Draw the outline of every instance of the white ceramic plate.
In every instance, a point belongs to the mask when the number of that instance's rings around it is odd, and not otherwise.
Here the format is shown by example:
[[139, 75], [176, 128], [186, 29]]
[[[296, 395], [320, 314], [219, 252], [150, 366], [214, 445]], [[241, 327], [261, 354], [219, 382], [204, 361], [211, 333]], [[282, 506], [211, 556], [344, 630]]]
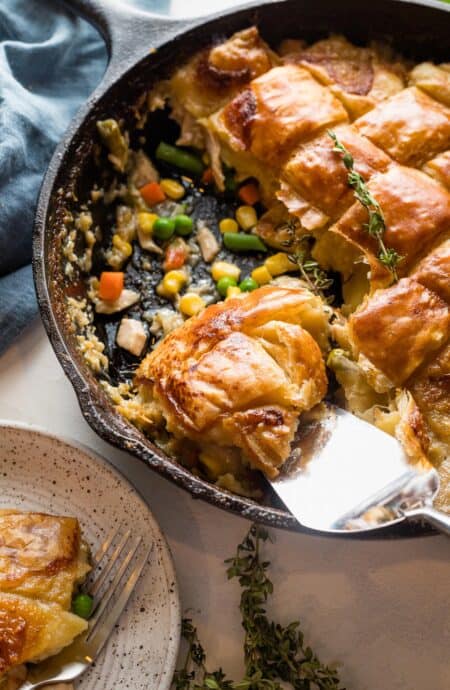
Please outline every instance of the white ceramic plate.
[[131, 529], [134, 535], [142, 535], [146, 544], [155, 543], [150, 560], [114, 633], [94, 667], [77, 681], [76, 687], [82, 690], [118, 690], [122, 688], [154, 690], [167, 690], [170, 686], [178, 650], [180, 631], [180, 610], [177, 585], [172, 561], [167, 544], [147, 505], [127, 480], [102, 458], [85, 448], [47, 434], [35, 428], [0, 422], [0, 507], [34, 510], [63, 515], [73, 515], [79, 519], [84, 537], [94, 551], [115, 525], [120, 525], [123, 530]]

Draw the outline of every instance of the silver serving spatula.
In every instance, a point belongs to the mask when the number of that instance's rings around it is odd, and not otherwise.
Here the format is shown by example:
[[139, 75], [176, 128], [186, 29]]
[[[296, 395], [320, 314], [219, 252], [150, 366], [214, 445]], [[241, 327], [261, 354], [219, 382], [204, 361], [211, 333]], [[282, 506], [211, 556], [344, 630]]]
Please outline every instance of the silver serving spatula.
[[422, 520], [432, 525], [445, 534], [450, 535], [450, 516], [433, 508], [433, 500], [439, 488], [439, 476], [431, 466], [417, 467], [409, 462], [399, 443], [395, 438], [340, 408], [328, 407], [326, 412], [311, 418], [301, 427], [292, 457], [276, 480], [271, 481], [271, 486], [302, 526], [328, 533], [360, 532], [372, 530], [405, 520]]

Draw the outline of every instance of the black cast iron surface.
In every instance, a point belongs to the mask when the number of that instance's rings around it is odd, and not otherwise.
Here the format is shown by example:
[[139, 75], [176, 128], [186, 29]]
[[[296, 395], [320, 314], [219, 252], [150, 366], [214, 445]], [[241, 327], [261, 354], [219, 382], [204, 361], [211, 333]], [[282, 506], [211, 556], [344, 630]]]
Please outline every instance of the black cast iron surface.
[[[273, 46], [286, 37], [301, 38], [312, 41], [332, 33], [342, 33], [355, 43], [364, 44], [371, 40], [392, 42], [396, 50], [412, 60], [448, 61], [449, 7], [433, 0], [424, 0], [419, 4], [397, 0], [379, 0], [370, 4], [355, 0], [289, 0], [249, 6], [217, 15], [209, 19], [176, 21], [131, 9], [114, 0], [72, 0], [68, 5], [81, 13], [100, 30], [108, 46], [110, 61], [102, 82], [74, 119], [53, 157], [43, 182], [37, 210], [33, 243], [33, 266], [37, 295], [43, 322], [55, 352], [77, 395], [83, 415], [92, 428], [106, 441], [138, 457], [154, 470], [186, 489], [195, 497], [204, 499], [217, 506], [245, 517], [277, 527], [299, 529], [295, 519], [286, 511], [271, 505], [261, 505], [223, 490], [195, 476], [168, 457], [115, 410], [77, 350], [64, 307], [67, 294], [82, 290], [81, 286], [69, 286], [63, 276], [60, 232], [68, 193], [82, 198], [92, 184], [94, 173], [92, 155], [96, 120], [108, 117], [130, 119], [130, 107], [143, 92], [215, 37], [223, 37], [256, 23], [262, 35]], [[374, 534], [378, 536], [408, 536], [425, 533], [420, 529], [403, 523]]]

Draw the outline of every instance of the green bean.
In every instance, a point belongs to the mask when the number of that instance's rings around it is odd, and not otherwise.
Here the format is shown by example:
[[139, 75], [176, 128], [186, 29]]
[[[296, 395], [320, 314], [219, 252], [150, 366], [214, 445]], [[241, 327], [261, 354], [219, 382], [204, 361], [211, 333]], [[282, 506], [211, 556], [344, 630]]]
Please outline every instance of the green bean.
[[192, 173], [196, 175], [201, 175], [204, 169], [204, 166], [200, 158], [194, 154], [178, 147], [170, 145], [165, 142], [160, 142], [156, 150], [155, 155], [157, 159], [181, 169]]
[[251, 251], [259, 251], [266, 252], [267, 249], [261, 239], [255, 235], [240, 233], [224, 233], [223, 238], [225, 247], [234, 252]]

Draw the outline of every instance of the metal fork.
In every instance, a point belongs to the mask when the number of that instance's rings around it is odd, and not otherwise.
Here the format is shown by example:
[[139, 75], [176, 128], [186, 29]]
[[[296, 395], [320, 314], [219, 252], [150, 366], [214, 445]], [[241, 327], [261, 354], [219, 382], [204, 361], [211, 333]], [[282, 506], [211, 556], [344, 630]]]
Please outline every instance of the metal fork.
[[[84, 591], [93, 597], [93, 611], [87, 631], [59, 654], [42, 662], [35, 667], [30, 668], [27, 681], [21, 686], [19, 690], [32, 690], [57, 683], [70, 683], [83, 674], [94, 662], [113, 631], [138, 581], [153, 548], [153, 544], [144, 549], [140, 548], [142, 543], [142, 536], [131, 540], [131, 530], [120, 536], [119, 530], [113, 530], [99, 548], [93, 559], [93, 569]], [[124, 577], [131, 565], [131, 570], [126, 578]], [[107, 605], [114, 599], [110, 607]]]

